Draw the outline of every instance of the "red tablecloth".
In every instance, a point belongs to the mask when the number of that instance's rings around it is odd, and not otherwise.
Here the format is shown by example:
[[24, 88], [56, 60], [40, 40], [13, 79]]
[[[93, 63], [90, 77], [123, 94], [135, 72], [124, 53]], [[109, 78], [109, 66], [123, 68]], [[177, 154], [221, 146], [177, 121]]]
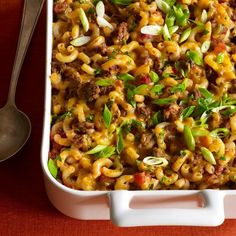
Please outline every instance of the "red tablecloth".
[[[0, 235], [6, 236], [11, 235], [16, 236], [20, 235], [27, 236], [48, 235], [52, 236], [69, 235], [89, 236], [104, 235], [119, 236], [124, 235], [128, 236], [155, 235], [200, 236], [208, 235], [212, 236], [219, 235], [229, 236], [236, 235], [236, 220], [226, 220], [222, 226], [218, 227], [149, 227], [119, 228], [115, 226], [109, 221], [82, 221], [69, 218], [61, 214], [53, 207], [47, 198], [44, 187], [40, 162], [40, 154], [43, 118], [44, 96], [44, 79], [45, 57], [46, 12], [44, 8], [31, 43], [19, 80], [18, 88], [16, 98], [18, 107], [28, 114], [32, 122], [32, 133], [30, 138], [25, 147], [13, 158], [0, 164]], [[0, 106], [3, 106], [6, 100], [18, 35], [23, 4], [23, 0], [1, 0], [0, 5]]]

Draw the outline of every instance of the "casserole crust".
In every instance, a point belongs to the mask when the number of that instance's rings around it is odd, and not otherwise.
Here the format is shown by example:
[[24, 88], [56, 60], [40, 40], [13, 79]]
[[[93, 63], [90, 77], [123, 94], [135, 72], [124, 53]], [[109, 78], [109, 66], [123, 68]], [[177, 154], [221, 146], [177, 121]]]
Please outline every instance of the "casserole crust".
[[236, 180], [235, 151], [236, 111], [235, 82], [236, 44], [236, 20], [235, 1], [153, 1], [114, 0], [98, 2], [67, 0], [54, 1], [52, 72], [50, 77], [52, 88], [52, 115], [48, 166], [51, 173], [59, 182], [73, 189], [86, 190], [102, 190], [125, 189], [138, 190], [179, 189], [204, 189], [209, 188], [234, 189]]

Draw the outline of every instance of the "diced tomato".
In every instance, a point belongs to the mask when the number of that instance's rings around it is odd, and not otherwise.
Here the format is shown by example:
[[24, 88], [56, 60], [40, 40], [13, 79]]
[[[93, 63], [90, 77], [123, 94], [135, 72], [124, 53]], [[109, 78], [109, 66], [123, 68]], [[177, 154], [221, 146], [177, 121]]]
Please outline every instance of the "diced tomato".
[[54, 8], [54, 12], [58, 14], [59, 13], [60, 13], [64, 12], [67, 6], [67, 2], [65, 1], [64, 2], [56, 3], [55, 2]]
[[147, 74], [140, 76], [138, 80], [138, 85], [145, 84], [150, 84], [152, 82], [149, 75]]
[[219, 43], [215, 45], [214, 50], [214, 52], [217, 56], [218, 53], [226, 51], [226, 47], [225, 43], [221, 42], [219, 42]]
[[139, 173], [135, 173], [134, 176], [134, 181], [137, 185], [142, 186], [145, 182], [150, 181], [150, 177], [151, 179], [150, 175], [144, 172], [137, 172]]

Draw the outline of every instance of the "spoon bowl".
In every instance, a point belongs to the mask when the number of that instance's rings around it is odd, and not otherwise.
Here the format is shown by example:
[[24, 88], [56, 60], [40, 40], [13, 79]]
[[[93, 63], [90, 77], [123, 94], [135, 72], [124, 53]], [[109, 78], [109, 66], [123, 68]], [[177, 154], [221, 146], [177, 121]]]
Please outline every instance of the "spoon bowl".
[[24, 144], [25, 144], [29, 137], [31, 132], [31, 124], [29, 118], [22, 112], [14, 106], [10, 105], [7, 105], [0, 109], [0, 162], [5, 160], [9, 158], [18, 152]]

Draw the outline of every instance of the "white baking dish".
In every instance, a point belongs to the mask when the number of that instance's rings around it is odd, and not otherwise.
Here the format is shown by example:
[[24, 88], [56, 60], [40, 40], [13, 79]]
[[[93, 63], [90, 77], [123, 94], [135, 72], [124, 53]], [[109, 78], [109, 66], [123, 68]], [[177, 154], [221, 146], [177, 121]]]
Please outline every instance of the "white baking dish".
[[51, 175], [47, 167], [49, 147], [50, 119], [51, 99], [51, 90], [49, 77], [51, 72], [51, 61], [52, 23], [52, 14], [53, 0], [47, 0], [47, 37], [46, 60], [46, 75], [45, 98], [45, 105], [44, 124], [42, 141], [41, 160], [45, 183], [46, 191], [49, 198], [53, 205], [60, 211], [66, 215], [77, 219], [90, 220], [106, 220], [110, 219], [116, 224], [120, 226], [136, 226], [159, 225], [186, 225], [209, 226], [214, 226], [222, 224], [225, 218], [236, 218], [236, 190], [209, 190], [197, 191], [189, 190], [145, 191], [127, 191], [123, 190], [107, 192], [108, 191], [82, 191], [74, 190], [64, 186], [55, 180]]

